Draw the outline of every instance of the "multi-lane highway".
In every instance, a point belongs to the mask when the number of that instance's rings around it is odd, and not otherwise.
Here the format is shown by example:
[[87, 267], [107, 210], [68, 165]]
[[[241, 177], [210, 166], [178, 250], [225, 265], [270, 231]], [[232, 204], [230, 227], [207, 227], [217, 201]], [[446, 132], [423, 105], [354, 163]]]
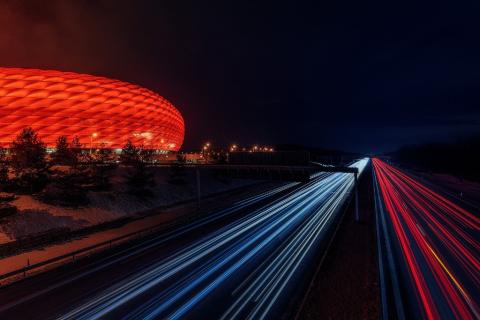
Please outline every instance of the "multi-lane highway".
[[[353, 189], [354, 177], [349, 173], [326, 173], [305, 184], [274, 190], [270, 193], [241, 202], [232, 208], [217, 213], [173, 232], [136, 245], [112, 256], [81, 266], [78, 270], [53, 273], [44, 275], [1, 290], [0, 319], [16, 318], [20, 315], [30, 315], [34, 318], [87, 319], [155, 319], [159, 318], [174, 319], [186, 318], [209, 319], [251, 319], [279, 317], [286, 313], [298, 288], [297, 282], [305, 278], [304, 271], [311, 267], [311, 262], [316, 261], [336, 224]], [[364, 159], [351, 164], [362, 172], [369, 160]], [[244, 211], [242, 215], [234, 215], [239, 211]], [[227, 220], [225, 216], [236, 216]]]
[[390, 319], [480, 319], [480, 219], [478, 215], [463, 209], [450, 200], [431, 190], [400, 170], [378, 159], [373, 159], [375, 182], [377, 217], [382, 289], [383, 317]]

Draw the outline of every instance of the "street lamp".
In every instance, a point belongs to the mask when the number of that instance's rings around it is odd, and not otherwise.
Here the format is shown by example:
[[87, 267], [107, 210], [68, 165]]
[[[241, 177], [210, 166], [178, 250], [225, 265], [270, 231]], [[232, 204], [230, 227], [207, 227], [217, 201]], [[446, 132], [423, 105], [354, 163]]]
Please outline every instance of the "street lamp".
[[207, 161], [206, 153], [208, 149], [210, 147], [210, 143], [208, 142], [202, 147], [202, 151], [203, 157], [205, 161], [206, 163]]
[[93, 138], [96, 138], [98, 135], [99, 134], [95, 132], [91, 134], [90, 139], [90, 154], [92, 154], [93, 142]]

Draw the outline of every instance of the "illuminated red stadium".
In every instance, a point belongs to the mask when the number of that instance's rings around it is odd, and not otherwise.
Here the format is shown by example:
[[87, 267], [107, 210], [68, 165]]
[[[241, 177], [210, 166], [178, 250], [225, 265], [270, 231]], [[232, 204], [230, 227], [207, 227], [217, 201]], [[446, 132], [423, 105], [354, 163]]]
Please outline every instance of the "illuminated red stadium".
[[104, 146], [110, 148], [122, 148], [129, 138], [135, 145], [143, 145], [147, 148], [169, 151], [176, 151], [182, 146], [184, 135], [184, 121], [179, 111], [168, 101], [154, 92], [133, 84], [101, 77], [65, 72], [15, 68], [0, 68], [0, 145], [7, 148], [24, 127], [32, 127], [49, 147], [54, 147], [58, 137], [64, 135], [71, 139], [77, 135], [85, 148]]

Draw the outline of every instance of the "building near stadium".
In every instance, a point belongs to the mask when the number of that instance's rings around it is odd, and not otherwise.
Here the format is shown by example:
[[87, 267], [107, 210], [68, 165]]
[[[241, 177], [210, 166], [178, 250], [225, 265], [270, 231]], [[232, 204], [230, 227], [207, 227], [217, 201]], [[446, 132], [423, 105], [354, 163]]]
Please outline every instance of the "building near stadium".
[[178, 110], [167, 100], [154, 92], [136, 85], [116, 80], [84, 74], [46, 70], [14, 68], [0, 68], [0, 146], [8, 148], [17, 135], [26, 127], [32, 127], [49, 148], [54, 147], [59, 136], [66, 136], [70, 140], [77, 136], [85, 148], [104, 148], [121, 149], [129, 139], [136, 145], [142, 145], [146, 148], [162, 151], [178, 151], [183, 143], [185, 127], [183, 118]]

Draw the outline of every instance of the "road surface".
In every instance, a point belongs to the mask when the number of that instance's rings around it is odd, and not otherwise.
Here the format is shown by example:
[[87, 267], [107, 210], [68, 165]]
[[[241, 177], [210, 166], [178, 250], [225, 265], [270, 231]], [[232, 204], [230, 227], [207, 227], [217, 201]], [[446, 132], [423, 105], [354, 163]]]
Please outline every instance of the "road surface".
[[[298, 186], [292, 190], [274, 190], [269, 194], [237, 203], [238, 208], [230, 208], [210, 216], [207, 221], [200, 221], [164, 236], [140, 243], [114, 255], [79, 267], [70, 272], [67, 267], [0, 290], [0, 319], [13, 319], [28, 316], [33, 318], [82, 319], [217, 319], [276, 318], [284, 315], [297, 288], [297, 281], [304, 278], [303, 272], [319, 253], [318, 249], [327, 241], [353, 189], [353, 175], [349, 173], [325, 173], [308, 183]], [[369, 160], [364, 159], [352, 164], [361, 172]], [[234, 215], [232, 211], [243, 211], [232, 220], [225, 217]]]
[[480, 299], [480, 222], [478, 213], [468, 212], [445, 197], [431, 190], [400, 170], [378, 159], [373, 159], [376, 184], [376, 195], [380, 240], [380, 253], [383, 249], [385, 259], [380, 262], [384, 270], [384, 281], [387, 285], [382, 299], [385, 307], [383, 317], [406, 319], [418, 318], [429, 319], [480, 319], [479, 299]]

